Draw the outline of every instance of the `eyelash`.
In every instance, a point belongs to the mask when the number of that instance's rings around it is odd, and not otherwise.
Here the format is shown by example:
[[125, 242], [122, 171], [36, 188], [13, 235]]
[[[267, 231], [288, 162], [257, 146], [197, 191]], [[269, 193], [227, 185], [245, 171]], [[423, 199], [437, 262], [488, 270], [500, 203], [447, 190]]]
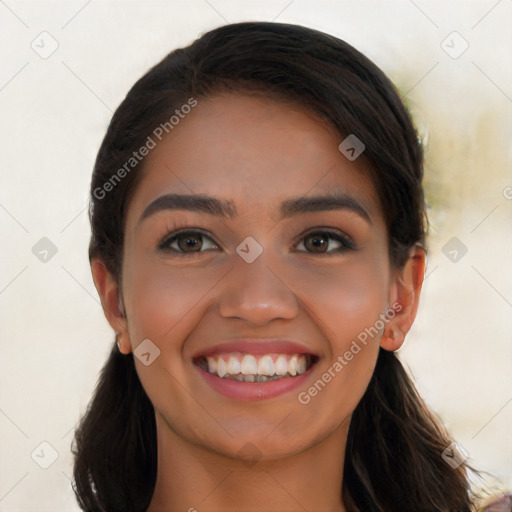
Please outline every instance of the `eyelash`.
[[[356, 246], [350, 237], [328, 229], [317, 228], [301, 235], [299, 241], [293, 245], [294, 250], [301, 242], [304, 246], [304, 240], [308, 237], [314, 235], [320, 235], [340, 243], [341, 245], [339, 248], [322, 253], [322, 252], [317, 253], [304, 250], [298, 251], [310, 255], [329, 256], [342, 253], [348, 250], [356, 250]], [[165, 252], [170, 252], [182, 257], [193, 255], [197, 255], [199, 253], [206, 252], [211, 249], [197, 251], [185, 252], [169, 246], [176, 241], [180, 235], [190, 235], [195, 236], [200, 235], [201, 237], [209, 239], [211, 243], [216, 246], [215, 250], [219, 248], [219, 244], [216, 243], [210, 235], [199, 229], [195, 228], [185, 228], [168, 234], [159, 244], [158, 249]]]

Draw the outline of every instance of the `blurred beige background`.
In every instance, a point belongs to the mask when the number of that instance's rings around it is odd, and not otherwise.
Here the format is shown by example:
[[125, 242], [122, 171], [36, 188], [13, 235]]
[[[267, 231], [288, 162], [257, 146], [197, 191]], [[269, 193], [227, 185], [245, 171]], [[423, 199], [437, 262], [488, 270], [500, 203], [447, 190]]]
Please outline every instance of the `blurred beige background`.
[[102, 314], [89, 271], [87, 255], [89, 228], [86, 212], [87, 193], [94, 159], [112, 113], [136, 79], [172, 49], [185, 45], [204, 32], [225, 23], [246, 20], [271, 20], [308, 25], [347, 40], [383, 68], [403, 93], [427, 144], [426, 186], [432, 224], [428, 275], [417, 321], [401, 354], [424, 397], [467, 451], [473, 465], [491, 474], [482, 485], [492, 490], [497, 486], [512, 488], [512, 288], [510, 223], [512, 210], [511, 138], [512, 130], [511, 1], [358, 1], [268, 0], [249, 1], [213, 0], [160, 1], [1, 1], [0, 6], [3, 65], [0, 71], [0, 102], [2, 127], [0, 209], [3, 262], [0, 271], [1, 348], [0, 371], [0, 511], [78, 511], [70, 485], [73, 464], [70, 449], [74, 427], [86, 406], [114, 337]]

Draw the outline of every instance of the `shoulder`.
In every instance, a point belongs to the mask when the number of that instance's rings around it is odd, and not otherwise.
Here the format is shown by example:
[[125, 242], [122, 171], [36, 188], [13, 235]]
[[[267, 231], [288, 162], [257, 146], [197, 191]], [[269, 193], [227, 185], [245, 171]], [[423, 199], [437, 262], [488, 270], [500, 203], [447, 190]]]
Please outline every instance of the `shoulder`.
[[481, 509], [481, 512], [512, 512], [512, 494], [508, 494], [494, 500], [490, 503]]

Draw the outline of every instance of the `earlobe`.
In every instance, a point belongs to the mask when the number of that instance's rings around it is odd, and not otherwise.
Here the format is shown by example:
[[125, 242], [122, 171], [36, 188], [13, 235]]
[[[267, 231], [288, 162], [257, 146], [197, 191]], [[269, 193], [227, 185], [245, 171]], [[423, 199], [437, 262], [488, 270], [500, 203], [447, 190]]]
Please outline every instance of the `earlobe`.
[[117, 281], [114, 277], [108, 270], [104, 262], [99, 259], [94, 259], [91, 263], [91, 269], [95, 286], [99, 295], [105, 316], [116, 334], [116, 341], [121, 353], [127, 354], [131, 352], [131, 346], [122, 298], [122, 295]]
[[426, 261], [426, 253], [424, 248], [420, 246], [415, 246], [411, 251], [410, 255], [404, 266], [397, 274], [390, 288], [390, 304], [392, 304], [395, 314], [389, 321], [385, 328], [381, 341], [381, 347], [386, 350], [393, 351], [398, 349], [403, 345], [406, 335], [409, 331], [415, 319], [419, 303], [419, 299], [424, 278]]
[[395, 351], [399, 349], [403, 344], [405, 340], [405, 335], [402, 329], [396, 326], [389, 325], [385, 329], [384, 333], [381, 339], [381, 347], [389, 351]]

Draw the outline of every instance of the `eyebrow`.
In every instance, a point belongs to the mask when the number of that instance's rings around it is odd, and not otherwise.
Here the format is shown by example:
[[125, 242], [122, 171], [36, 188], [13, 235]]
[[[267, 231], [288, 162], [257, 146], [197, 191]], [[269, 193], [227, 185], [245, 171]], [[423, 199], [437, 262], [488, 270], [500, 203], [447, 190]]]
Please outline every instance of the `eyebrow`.
[[226, 218], [234, 218], [237, 214], [236, 208], [232, 201], [221, 200], [207, 196], [193, 195], [168, 194], [159, 197], [146, 207], [139, 221], [140, 222], [155, 213], [164, 210], [172, 210], [179, 209], [209, 213], [209, 214]]
[[[147, 206], [141, 216], [139, 223], [159, 211], [180, 209], [184, 210], [204, 212], [216, 216], [232, 219], [237, 216], [237, 209], [232, 201], [222, 200], [208, 196], [194, 195], [167, 194], [157, 198]], [[366, 209], [354, 197], [344, 194], [332, 194], [320, 196], [304, 197], [284, 201], [281, 205], [280, 210], [281, 218], [287, 218], [306, 213], [333, 210], [349, 210], [354, 212], [371, 224], [371, 218]]]
[[371, 224], [371, 218], [366, 209], [362, 206], [360, 202], [351, 196], [344, 194], [334, 194], [330, 195], [306, 197], [284, 201], [281, 206], [281, 217], [284, 218], [293, 216], [304, 213], [332, 210], [350, 210], [354, 212]]

